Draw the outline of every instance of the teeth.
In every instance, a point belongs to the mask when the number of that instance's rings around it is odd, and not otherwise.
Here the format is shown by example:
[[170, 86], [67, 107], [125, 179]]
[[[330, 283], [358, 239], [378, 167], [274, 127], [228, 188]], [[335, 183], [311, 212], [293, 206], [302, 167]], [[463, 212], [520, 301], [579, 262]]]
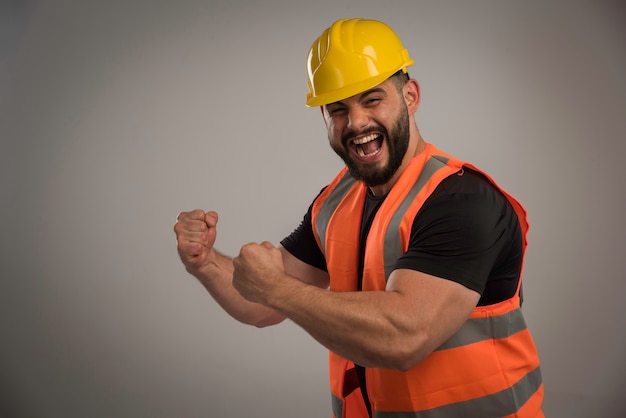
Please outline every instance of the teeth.
[[357, 145], [361, 145], [369, 142], [376, 139], [379, 136], [376, 134], [371, 134], [364, 137], [355, 139], [354, 138], [353, 143]]
[[376, 149], [376, 150], [366, 155], [362, 148], [358, 147], [360, 148], [356, 148], [356, 150], [359, 156], [362, 157], [368, 157], [372, 156], [376, 154], [380, 151], [380, 149]]

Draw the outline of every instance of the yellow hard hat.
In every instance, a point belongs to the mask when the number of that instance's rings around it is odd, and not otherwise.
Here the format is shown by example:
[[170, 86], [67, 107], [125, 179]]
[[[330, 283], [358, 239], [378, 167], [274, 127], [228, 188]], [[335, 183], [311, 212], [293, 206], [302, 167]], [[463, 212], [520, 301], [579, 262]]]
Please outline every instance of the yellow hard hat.
[[335, 22], [316, 39], [309, 51], [307, 63], [309, 93], [307, 94], [306, 105], [312, 107], [339, 101], [369, 89], [379, 84], [399, 70], [406, 72], [406, 68], [414, 63], [398, 37], [390, 27], [380, 21], [360, 19], [342, 19]]

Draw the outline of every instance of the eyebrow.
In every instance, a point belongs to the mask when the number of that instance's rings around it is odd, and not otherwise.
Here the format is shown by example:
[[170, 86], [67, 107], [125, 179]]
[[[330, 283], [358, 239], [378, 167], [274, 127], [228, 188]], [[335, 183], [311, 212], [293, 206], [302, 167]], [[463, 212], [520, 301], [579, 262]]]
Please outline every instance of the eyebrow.
[[[365, 97], [371, 94], [378, 93], [382, 93], [387, 94], [386, 90], [380, 87], [375, 87], [373, 88], [368, 90], [364, 92], [359, 95], [359, 101], [363, 99]], [[343, 105], [343, 101], [339, 99], [339, 101], [329, 103], [325, 106], [329, 106], [334, 104], [339, 105]]]
[[375, 87], [362, 93], [359, 97], [360, 98], [362, 98], [370, 94], [375, 93], [385, 93], [386, 95], [386, 90], [380, 87]]

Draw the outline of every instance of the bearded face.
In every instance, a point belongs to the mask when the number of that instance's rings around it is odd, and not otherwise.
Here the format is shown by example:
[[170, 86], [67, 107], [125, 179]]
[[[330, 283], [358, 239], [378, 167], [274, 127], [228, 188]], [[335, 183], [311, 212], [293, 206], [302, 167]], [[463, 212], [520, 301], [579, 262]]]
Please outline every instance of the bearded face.
[[[401, 165], [409, 145], [410, 132], [408, 111], [405, 103], [401, 101], [401, 106], [395, 119], [392, 123], [390, 129], [375, 122], [360, 132], [348, 131], [342, 136], [340, 144], [330, 141], [333, 150], [342, 158], [353, 177], [364, 182], [367, 186], [372, 187], [386, 184], [393, 176]], [[379, 161], [374, 158], [382, 151], [383, 143], [388, 147], [388, 161]], [[367, 159], [372, 159], [371, 163]]]

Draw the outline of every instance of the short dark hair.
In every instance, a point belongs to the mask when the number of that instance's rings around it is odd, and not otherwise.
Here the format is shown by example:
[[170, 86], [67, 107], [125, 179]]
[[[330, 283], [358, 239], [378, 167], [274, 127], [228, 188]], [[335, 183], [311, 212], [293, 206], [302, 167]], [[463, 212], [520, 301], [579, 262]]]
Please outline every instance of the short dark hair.
[[390, 78], [394, 83], [399, 93], [400, 92], [401, 92], [403, 87], [410, 78], [409, 73], [402, 70], [399, 70], [390, 77]]

